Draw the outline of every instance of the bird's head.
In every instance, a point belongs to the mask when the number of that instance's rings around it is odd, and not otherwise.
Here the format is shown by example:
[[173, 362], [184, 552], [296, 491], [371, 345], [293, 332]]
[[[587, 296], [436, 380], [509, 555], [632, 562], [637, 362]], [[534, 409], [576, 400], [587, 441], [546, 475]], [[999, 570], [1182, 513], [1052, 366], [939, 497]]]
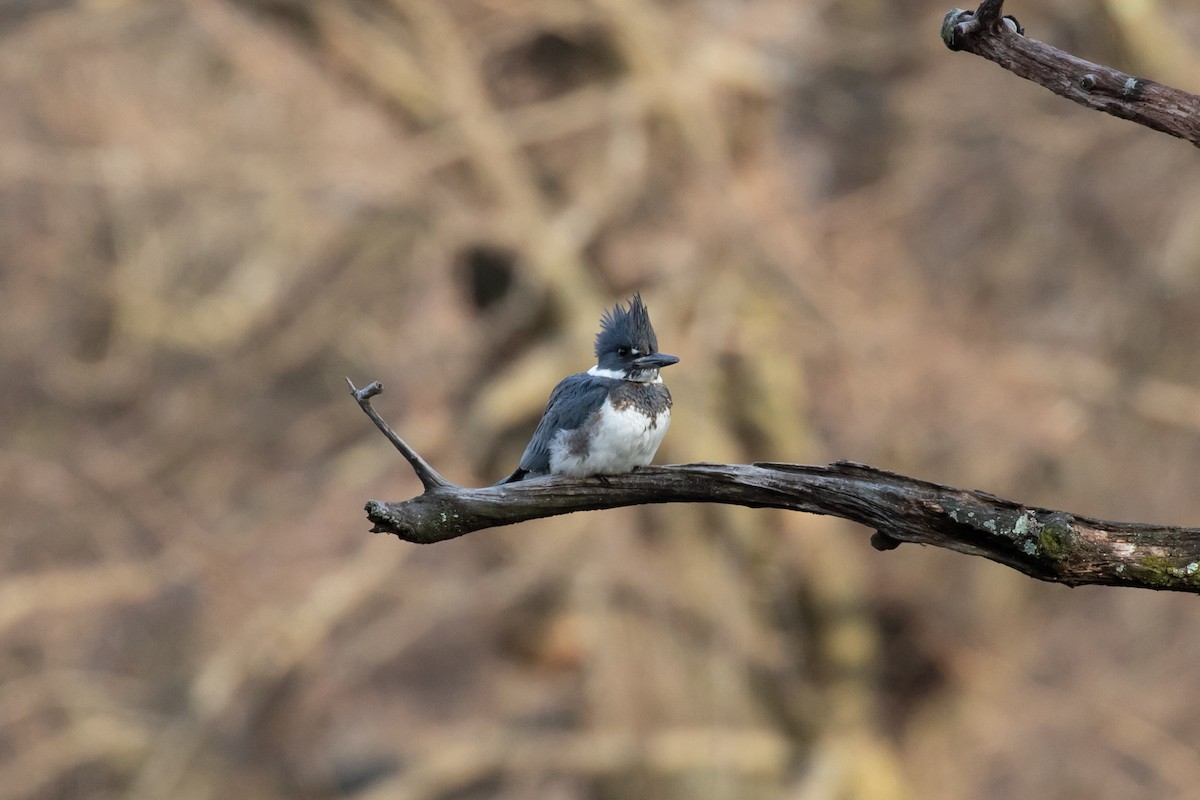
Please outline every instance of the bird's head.
[[606, 311], [601, 320], [601, 329], [596, 338], [595, 345], [598, 371], [612, 376], [634, 381], [651, 382], [658, 378], [658, 369], [677, 363], [679, 359], [675, 356], [658, 352], [658, 343], [645, 306], [638, 293], [625, 307], [617, 303], [612, 310]]

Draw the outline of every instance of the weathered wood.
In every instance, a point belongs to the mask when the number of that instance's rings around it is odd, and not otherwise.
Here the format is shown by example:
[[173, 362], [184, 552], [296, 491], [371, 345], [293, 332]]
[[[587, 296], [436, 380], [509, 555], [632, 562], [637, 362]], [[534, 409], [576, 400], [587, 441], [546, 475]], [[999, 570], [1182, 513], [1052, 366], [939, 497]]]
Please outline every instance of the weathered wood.
[[947, 13], [941, 27], [942, 39], [949, 48], [979, 55], [1022, 77], [1074, 102], [1186, 140], [1200, 147], [1200, 96], [1196, 95], [1088, 61], [1026, 36], [1014, 18], [1000, 16], [1003, 0], [985, 0], [975, 12], [956, 8]]

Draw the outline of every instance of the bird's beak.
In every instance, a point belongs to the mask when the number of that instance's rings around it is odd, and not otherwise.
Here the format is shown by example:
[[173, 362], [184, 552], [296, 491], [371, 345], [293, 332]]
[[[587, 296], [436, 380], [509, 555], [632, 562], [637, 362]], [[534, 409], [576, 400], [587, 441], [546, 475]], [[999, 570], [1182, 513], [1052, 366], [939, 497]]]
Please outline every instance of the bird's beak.
[[633, 360], [632, 365], [636, 370], [644, 370], [657, 369], [672, 365], [678, 362], [679, 358], [673, 355], [662, 353], [652, 353], [640, 357]]

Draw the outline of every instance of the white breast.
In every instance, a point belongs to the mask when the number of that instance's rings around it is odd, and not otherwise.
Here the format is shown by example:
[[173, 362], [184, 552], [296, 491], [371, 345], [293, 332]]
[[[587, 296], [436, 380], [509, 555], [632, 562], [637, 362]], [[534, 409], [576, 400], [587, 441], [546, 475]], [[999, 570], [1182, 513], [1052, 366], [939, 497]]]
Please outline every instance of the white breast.
[[552, 473], [576, 477], [603, 474], [620, 474], [650, 464], [670, 424], [670, 408], [665, 410], [652, 419], [630, 407], [618, 411], [606, 400], [590, 428], [586, 449], [578, 447], [583, 440], [564, 431], [559, 432], [550, 446], [550, 469]]

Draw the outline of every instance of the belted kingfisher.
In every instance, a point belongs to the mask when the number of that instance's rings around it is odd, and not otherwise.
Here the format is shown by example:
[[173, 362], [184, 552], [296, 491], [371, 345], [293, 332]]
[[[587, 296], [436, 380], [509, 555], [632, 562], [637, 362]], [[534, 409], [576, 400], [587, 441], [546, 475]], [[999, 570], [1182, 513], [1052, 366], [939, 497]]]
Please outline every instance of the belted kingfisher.
[[625, 308], [619, 303], [604, 313], [595, 342], [596, 365], [586, 372], [569, 375], [554, 388], [542, 417], [522, 457], [519, 468], [499, 484], [552, 474], [575, 477], [626, 473], [650, 463], [669, 426], [672, 398], [660, 375], [660, 369], [678, 362], [678, 357], [657, 351], [657, 340], [646, 309], [638, 293]]

